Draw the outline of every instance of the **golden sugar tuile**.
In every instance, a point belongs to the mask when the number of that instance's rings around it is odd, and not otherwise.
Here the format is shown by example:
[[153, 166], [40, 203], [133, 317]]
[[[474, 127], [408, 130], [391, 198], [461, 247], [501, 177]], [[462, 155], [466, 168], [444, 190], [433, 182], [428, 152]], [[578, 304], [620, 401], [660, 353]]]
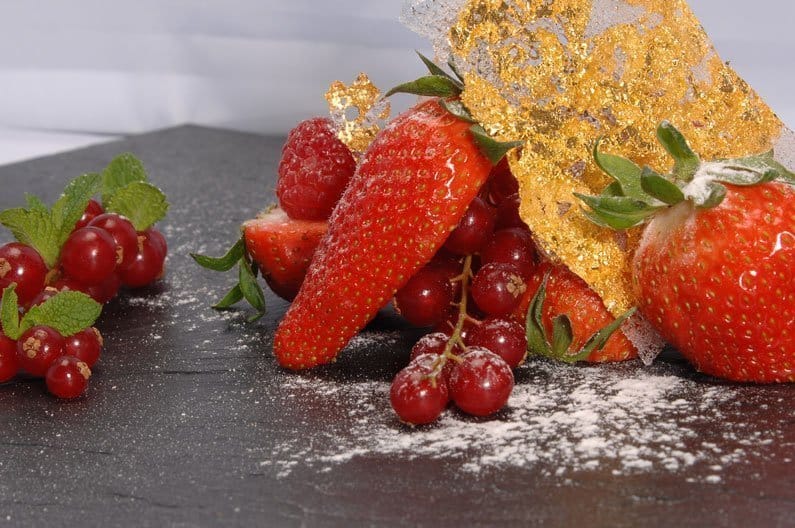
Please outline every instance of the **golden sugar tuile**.
[[499, 139], [526, 141], [521, 155], [510, 155], [510, 166], [520, 183], [521, 215], [533, 231], [542, 250], [568, 266], [600, 294], [609, 310], [616, 316], [635, 304], [628, 265], [639, 238], [637, 229], [622, 237], [588, 222], [573, 192], [597, 194], [610, 182], [592, 160], [591, 150], [598, 137], [603, 137], [602, 150], [627, 157], [661, 171], [669, 171], [673, 163], [656, 140], [656, 126], [666, 118], [681, 130], [704, 159], [741, 156], [770, 150], [784, 130], [782, 123], [757, 95], [730, 67], [722, 62], [685, 0], [469, 0], [449, 34], [453, 59], [465, 73], [466, 85], [462, 98], [477, 120]]
[[364, 152], [389, 117], [391, 109], [389, 102], [381, 98], [381, 92], [371, 81], [366, 74], [360, 73], [351, 85], [346, 85], [340, 81], [333, 82], [325, 96], [333, 121], [337, 127], [339, 139], [349, 147], [355, 154]]

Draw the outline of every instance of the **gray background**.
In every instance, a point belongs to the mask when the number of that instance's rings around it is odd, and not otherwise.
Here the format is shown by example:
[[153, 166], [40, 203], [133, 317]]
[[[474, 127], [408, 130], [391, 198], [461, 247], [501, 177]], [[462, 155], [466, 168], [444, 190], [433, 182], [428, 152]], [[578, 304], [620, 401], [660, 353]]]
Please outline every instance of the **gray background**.
[[[428, 49], [427, 43], [398, 22], [403, 0], [292, 0], [286, 3], [269, 0], [115, 0], [28, 1], [12, 0], [0, 3], [0, 163], [89, 144], [104, 139], [186, 123], [193, 123], [262, 133], [283, 134], [300, 119], [326, 112], [324, 93], [331, 80], [351, 81], [360, 70], [368, 73], [380, 87], [389, 87], [420, 72], [412, 48]], [[795, 13], [795, 3], [776, 0], [691, 0], [691, 5], [714, 40], [720, 53], [762, 94], [787, 123], [795, 123], [795, 105], [790, 97], [795, 39], [791, 26]]]

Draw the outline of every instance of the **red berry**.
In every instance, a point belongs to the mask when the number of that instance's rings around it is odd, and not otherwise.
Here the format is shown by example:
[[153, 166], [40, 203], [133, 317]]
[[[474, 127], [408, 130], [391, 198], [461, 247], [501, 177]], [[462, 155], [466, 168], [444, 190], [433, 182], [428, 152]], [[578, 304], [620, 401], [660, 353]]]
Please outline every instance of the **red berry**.
[[515, 319], [488, 318], [473, 328], [467, 337], [467, 346], [484, 348], [500, 356], [511, 368], [515, 368], [523, 362], [527, 353], [527, 338], [524, 326]]
[[496, 229], [502, 229], [516, 227], [527, 229], [527, 225], [522, 219], [519, 214], [520, 198], [518, 193], [505, 198], [497, 205], [496, 224]]
[[414, 360], [420, 355], [429, 354], [441, 355], [444, 351], [449, 340], [449, 336], [441, 332], [435, 332], [424, 335], [416, 342], [411, 351], [411, 359]]
[[28, 305], [44, 288], [47, 271], [47, 267], [38, 252], [30, 246], [15, 242], [6, 244], [0, 247], [0, 292], [12, 283], [16, 283], [16, 294], [21, 305]]
[[100, 203], [93, 199], [90, 199], [88, 204], [83, 214], [74, 227], [73, 231], [87, 226], [91, 220], [100, 215], [104, 213], [104, 210], [100, 204]]
[[456, 227], [449, 235], [444, 245], [445, 249], [457, 255], [467, 255], [477, 252], [491, 236], [495, 225], [496, 217], [494, 209], [482, 199], [476, 196]]
[[507, 157], [504, 157], [492, 170], [485, 188], [487, 198], [490, 204], [498, 205], [508, 196], [518, 193], [519, 189], [518, 182], [511, 172]]
[[163, 256], [164, 260], [167, 255], [167, 251], [168, 247], [167, 242], [163, 234], [158, 230], [152, 227], [151, 227], [145, 231], [144, 234], [150, 241], [150, 243], [158, 249]]
[[63, 354], [64, 338], [53, 328], [46, 326], [34, 326], [23, 333], [17, 342], [17, 357], [20, 367], [29, 374], [38, 377], [43, 377], [52, 363]]
[[99, 358], [102, 350], [103, 342], [102, 336], [96, 328], [92, 327], [83, 330], [71, 336], [65, 338], [64, 345], [64, 355], [73, 356], [86, 363], [89, 367], [93, 367]]
[[135, 288], [146, 286], [150, 284], [162, 276], [165, 256], [161, 252], [159, 242], [153, 240], [148, 232], [142, 232], [138, 234], [138, 250], [134, 260], [128, 267], [119, 271], [119, 275], [123, 284], [128, 287]]
[[426, 424], [435, 421], [445, 409], [449, 401], [447, 384], [443, 381], [436, 378], [431, 366], [427, 360], [413, 362], [399, 372], [393, 381], [390, 392], [390, 400], [393, 408], [402, 422], [413, 425]]
[[75, 357], [67, 355], [58, 358], [47, 370], [45, 380], [48, 391], [55, 396], [62, 399], [72, 399], [81, 396], [86, 390], [91, 373], [90, 367], [86, 363]]
[[491, 239], [482, 249], [480, 257], [483, 265], [494, 262], [514, 265], [520, 271], [525, 279], [529, 278], [534, 268], [536, 255], [534, 242], [531, 233], [525, 228], [515, 227], [496, 231]]
[[512, 313], [518, 306], [527, 287], [520, 271], [510, 264], [498, 263], [491, 263], [482, 267], [475, 276], [472, 285], [471, 294], [478, 307], [486, 313], [495, 316], [504, 316]]
[[514, 386], [514, 378], [510, 366], [499, 356], [485, 349], [473, 347], [462, 356], [462, 361], [453, 368], [449, 382], [450, 397], [459, 409], [474, 416], [487, 416], [497, 412], [506, 404]]
[[40, 293], [29, 303], [28, 307], [36, 306], [41, 304], [58, 293], [62, 289], [56, 286], [62, 281], [58, 280], [54, 286], [48, 286]]
[[14, 378], [19, 370], [17, 355], [17, 343], [0, 332], [0, 383], [4, 383]]
[[301, 123], [290, 132], [282, 151], [282, 156], [278, 169], [279, 177], [276, 190], [280, 205], [292, 219], [321, 221], [327, 219], [356, 169], [356, 162], [350, 150], [337, 136], [329, 119], [325, 118], [313, 118]]
[[450, 306], [453, 301], [454, 289], [443, 269], [426, 266], [414, 275], [395, 295], [395, 306], [397, 310], [407, 321], [416, 326], [430, 326], [438, 323], [446, 317]]
[[116, 270], [117, 259], [116, 244], [112, 236], [102, 229], [89, 226], [74, 231], [65, 242], [61, 252], [61, 264], [66, 274], [85, 285], [99, 284], [109, 277]]
[[117, 267], [120, 269], [127, 267], [134, 260], [138, 247], [137, 233], [131, 222], [126, 218], [120, 215], [113, 213], [106, 213], [97, 216], [89, 222], [89, 226], [96, 227], [104, 230], [110, 234], [116, 244], [117, 260]]

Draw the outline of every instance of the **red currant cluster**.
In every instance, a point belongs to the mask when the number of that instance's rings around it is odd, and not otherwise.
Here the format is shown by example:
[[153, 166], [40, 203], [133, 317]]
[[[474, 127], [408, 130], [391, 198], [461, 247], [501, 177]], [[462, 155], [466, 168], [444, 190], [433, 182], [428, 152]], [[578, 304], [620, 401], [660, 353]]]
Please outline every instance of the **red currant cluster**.
[[506, 404], [514, 385], [513, 369], [523, 362], [527, 353], [527, 338], [519, 307], [527, 289], [527, 284], [537, 267], [536, 249], [530, 232], [518, 215], [518, 185], [504, 161], [495, 168], [479, 197], [475, 198], [439, 253], [395, 295], [395, 306], [399, 313], [411, 323], [418, 326], [435, 327], [436, 331], [421, 338], [412, 349], [410, 363], [394, 379], [390, 395], [392, 406], [402, 421], [412, 424], [425, 424], [436, 420], [451, 401], [462, 411], [477, 416], [494, 414]]

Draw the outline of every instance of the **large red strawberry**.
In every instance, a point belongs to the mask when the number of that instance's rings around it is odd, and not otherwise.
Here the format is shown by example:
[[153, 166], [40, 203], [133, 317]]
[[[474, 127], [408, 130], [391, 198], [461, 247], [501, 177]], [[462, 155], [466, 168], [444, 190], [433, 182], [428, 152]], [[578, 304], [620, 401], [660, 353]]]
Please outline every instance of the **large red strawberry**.
[[322, 240], [302, 288], [277, 330], [274, 341], [274, 352], [280, 364], [290, 369], [302, 369], [332, 361], [351, 338], [386, 304], [399, 288], [437, 252], [489, 175], [492, 165], [474, 139], [470, 123], [451, 114], [441, 99], [432, 99], [421, 103], [395, 119], [379, 134], [363, 157], [359, 167], [330, 218], [328, 235]]
[[627, 227], [652, 215], [633, 260], [633, 273], [640, 309], [653, 326], [701, 372], [731, 380], [765, 383], [795, 381], [795, 279], [792, 275], [795, 246], [795, 176], [775, 161], [770, 153], [741, 159], [703, 162], [692, 151], [680, 133], [668, 123], [663, 123], [658, 130], [660, 140], [677, 162], [669, 180], [647, 168], [643, 170], [620, 158], [597, 153], [597, 162], [615, 176], [619, 164], [623, 165], [621, 179], [635, 172], [640, 183], [634, 195], [618, 196], [611, 192], [598, 197], [582, 197], [591, 208], [592, 219], [607, 226]]
[[604, 342], [578, 357], [578, 352], [583, 351], [592, 337], [616, 321], [615, 317], [608, 311], [600, 297], [579, 277], [564, 266], [544, 263], [537, 268], [527, 285], [527, 290], [515, 314], [524, 320], [533, 301], [538, 299], [539, 288], [544, 284], [545, 290], [541, 310], [542, 329], [546, 336], [554, 336], [555, 330], [554, 319], [565, 315], [570, 325], [571, 340], [565, 350], [557, 351], [553, 349], [554, 339], [547, 338], [548, 350], [544, 346], [534, 352], [564, 360], [576, 359], [591, 362], [610, 362], [621, 361], [637, 357], [637, 349], [621, 330], [614, 331]]
[[246, 249], [259, 268], [272, 291], [286, 300], [292, 300], [298, 292], [315, 251], [327, 228], [327, 223], [320, 221], [291, 220], [282, 209], [276, 208], [243, 223], [243, 232]]

